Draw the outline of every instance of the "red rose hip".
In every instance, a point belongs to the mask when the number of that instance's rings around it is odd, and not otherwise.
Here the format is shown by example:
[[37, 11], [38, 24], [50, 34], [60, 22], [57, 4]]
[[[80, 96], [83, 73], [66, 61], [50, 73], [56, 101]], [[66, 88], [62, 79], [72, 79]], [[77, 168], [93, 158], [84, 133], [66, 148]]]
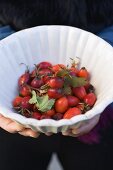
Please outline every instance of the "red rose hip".
[[58, 98], [62, 97], [62, 89], [52, 88], [48, 89], [48, 93], [47, 91], [49, 98], [59, 99]]
[[79, 108], [75, 107], [71, 108], [70, 107], [64, 115], [63, 118], [65, 119], [69, 119], [77, 115], [80, 115], [81, 114], [81, 110]]
[[80, 101], [77, 97], [69, 95], [70, 96], [67, 96], [69, 106], [72, 107], [77, 105]]
[[58, 77], [53, 77], [55, 78], [51, 78], [48, 82], [48, 85], [52, 88], [62, 88], [64, 83], [64, 80], [62, 78]]
[[19, 95], [25, 97], [26, 96], [30, 96], [31, 94], [31, 90], [29, 86], [25, 84], [21, 86], [20, 85], [19, 91]]
[[80, 86], [82, 87], [77, 87], [73, 88], [73, 94], [81, 100], [82, 99], [83, 99], [86, 95], [87, 94], [85, 89], [84, 86]]
[[12, 102], [13, 107], [20, 107], [21, 103], [23, 98], [19, 96], [16, 96], [14, 100]]
[[36, 77], [37, 78], [34, 78], [31, 82], [31, 86], [35, 88], [40, 88], [43, 84], [44, 86], [44, 84], [43, 80]]
[[29, 103], [29, 101], [31, 97], [29, 96], [25, 97], [22, 98], [21, 107], [24, 109], [28, 109], [28, 110], [32, 108], [33, 106], [33, 105]]
[[40, 112], [32, 112], [32, 118], [34, 118], [38, 120], [40, 120], [41, 116], [42, 116]]
[[20, 86], [24, 84], [27, 84], [30, 80], [30, 76], [29, 72], [24, 73], [26, 74], [21, 75], [18, 81], [18, 85]]
[[95, 104], [96, 100], [96, 95], [94, 93], [90, 93], [86, 95], [83, 100], [84, 100], [85, 104], [90, 105], [88, 106], [93, 106]]
[[48, 62], [44, 61], [45, 62], [42, 62], [38, 64], [37, 63], [37, 68], [44, 69], [53, 67], [52, 66], [52, 64]]
[[69, 104], [68, 106], [68, 99], [66, 97], [62, 97], [58, 99], [55, 103], [55, 108], [56, 112], [60, 113], [64, 113], [68, 108]]

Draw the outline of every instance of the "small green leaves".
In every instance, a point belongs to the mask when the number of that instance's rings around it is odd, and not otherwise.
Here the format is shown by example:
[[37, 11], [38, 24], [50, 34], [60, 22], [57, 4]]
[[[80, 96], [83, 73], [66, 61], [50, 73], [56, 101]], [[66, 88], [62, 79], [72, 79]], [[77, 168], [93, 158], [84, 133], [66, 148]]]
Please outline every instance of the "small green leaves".
[[73, 77], [66, 77], [65, 82], [69, 85], [73, 87], [78, 87], [83, 86], [87, 84], [87, 80], [84, 78], [80, 77], [76, 77], [72, 76]]
[[37, 98], [36, 93], [33, 89], [32, 93], [32, 97], [29, 101], [30, 104], [34, 104], [37, 103]]
[[36, 92], [34, 91], [32, 91], [32, 97], [29, 101], [30, 104], [36, 104], [37, 109], [42, 112], [46, 112], [52, 108], [55, 102], [55, 100], [53, 99], [49, 99], [48, 95], [41, 96], [41, 97], [36, 95]]
[[69, 75], [69, 71], [65, 69], [61, 69], [57, 74], [58, 77], [63, 77], [67, 75]]
[[55, 100], [54, 99], [50, 99], [49, 101], [48, 96], [49, 95], [46, 95], [42, 97], [37, 96], [39, 97], [37, 98], [39, 103], [39, 107], [36, 103], [36, 107], [37, 106], [40, 108], [38, 110], [42, 112], [45, 112], [51, 109], [55, 102]]
[[70, 71], [68, 69], [64, 68], [62, 68], [57, 74], [57, 76], [62, 77], [64, 77], [64, 87], [66, 84], [66, 89], [67, 87], [67, 86], [76, 87], [78, 87], [83, 86], [87, 84], [87, 80], [86, 79], [82, 77], [78, 77], [72, 76], [70, 75]]

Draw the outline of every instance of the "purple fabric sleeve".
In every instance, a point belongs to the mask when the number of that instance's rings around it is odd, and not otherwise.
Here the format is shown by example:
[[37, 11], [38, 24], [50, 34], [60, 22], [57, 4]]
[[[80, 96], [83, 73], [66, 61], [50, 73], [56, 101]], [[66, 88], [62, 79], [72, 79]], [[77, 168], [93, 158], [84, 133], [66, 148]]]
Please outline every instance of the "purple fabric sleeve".
[[104, 111], [101, 115], [99, 122], [89, 133], [79, 137], [77, 138], [82, 142], [88, 144], [98, 144], [102, 141], [103, 137], [107, 132], [108, 131], [110, 130], [113, 125], [112, 126], [113, 122], [113, 103], [109, 105]]
[[[104, 111], [101, 115], [99, 122], [88, 134], [78, 137], [79, 140], [84, 143], [91, 144], [100, 143], [102, 141], [103, 137], [105, 134], [106, 133], [110, 130], [113, 125], [112, 126], [113, 122], [113, 103], [111, 103]], [[113, 46], [113, 26], [107, 28], [103, 30], [101, 31], [103, 32], [98, 33], [98, 36], [102, 38], [106, 41]]]

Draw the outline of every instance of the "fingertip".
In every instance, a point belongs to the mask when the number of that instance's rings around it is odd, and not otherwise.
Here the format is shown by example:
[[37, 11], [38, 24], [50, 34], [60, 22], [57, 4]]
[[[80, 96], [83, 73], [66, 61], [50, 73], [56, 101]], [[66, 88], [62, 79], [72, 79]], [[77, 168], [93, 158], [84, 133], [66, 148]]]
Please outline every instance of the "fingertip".
[[50, 136], [54, 133], [48, 132], [44, 134], [47, 136]]
[[78, 133], [78, 131], [74, 129], [72, 130], [72, 134], [77, 135]]
[[28, 128], [27, 130], [27, 128], [22, 131], [20, 132], [17, 132], [21, 135], [28, 137], [36, 138], [39, 137], [40, 133], [38, 132], [36, 132]]
[[30, 132], [29, 137], [36, 138], [37, 138], [41, 135], [39, 133], [33, 134], [35, 133], [31, 133]]
[[11, 123], [7, 125], [7, 130], [8, 128], [11, 133], [21, 132], [25, 130], [25, 127], [22, 125], [16, 122], [11, 122]]
[[40, 133], [32, 130], [30, 129], [29, 128], [27, 132], [29, 133], [27, 133], [29, 137], [36, 138], [38, 138], [40, 135]]
[[63, 137], [64, 136], [68, 136], [70, 134], [67, 132], [62, 132]]

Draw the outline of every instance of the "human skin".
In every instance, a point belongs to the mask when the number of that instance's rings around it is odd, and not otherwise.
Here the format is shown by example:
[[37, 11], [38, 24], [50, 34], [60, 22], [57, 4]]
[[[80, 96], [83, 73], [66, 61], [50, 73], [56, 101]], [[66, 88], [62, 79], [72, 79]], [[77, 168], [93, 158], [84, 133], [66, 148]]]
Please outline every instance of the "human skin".
[[0, 114], [0, 127], [10, 133], [19, 133], [20, 135], [32, 137], [36, 138], [41, 134], [39, 133], [34, 131], [29, 128], [26, 128], [20, 124], [10, 119], [5, 117]]
[[84, 135], [91, 131], [98, 123], [100, 118], [100, 115], [101, 114], [97, 115], [91, 119], [81, 124], [81, 123], [76, 127], [77, 126], [72, 126], [70, 129], [65, 132], [61, 133], [65, 136], [67, 136], [78, 137]]
[[[41, 132], [36, 132], [29, 128], [26, 128], [20, 124], [8, 118], [7, 118], [0, 114], [0, 128], [1, 128], [5, 130], [10, 133], [19, 133], [21, 135], [35, 138], [39, 137], [40, 133]], [[77, 128], [74, 126], [70, 127], [72, 128], [68, 130], [67, 131], [62, 133], [64, 136], [68, 136], [77, 137], [85, 134], [92, 130], [96, 125], [98, 123], [100, 115], [98, 115], [96, 116], [87, 122], [82, 126], [78, 126]], [[50, 136], [51, 134], [52, 133], [47, 133], [44, 135]]]

